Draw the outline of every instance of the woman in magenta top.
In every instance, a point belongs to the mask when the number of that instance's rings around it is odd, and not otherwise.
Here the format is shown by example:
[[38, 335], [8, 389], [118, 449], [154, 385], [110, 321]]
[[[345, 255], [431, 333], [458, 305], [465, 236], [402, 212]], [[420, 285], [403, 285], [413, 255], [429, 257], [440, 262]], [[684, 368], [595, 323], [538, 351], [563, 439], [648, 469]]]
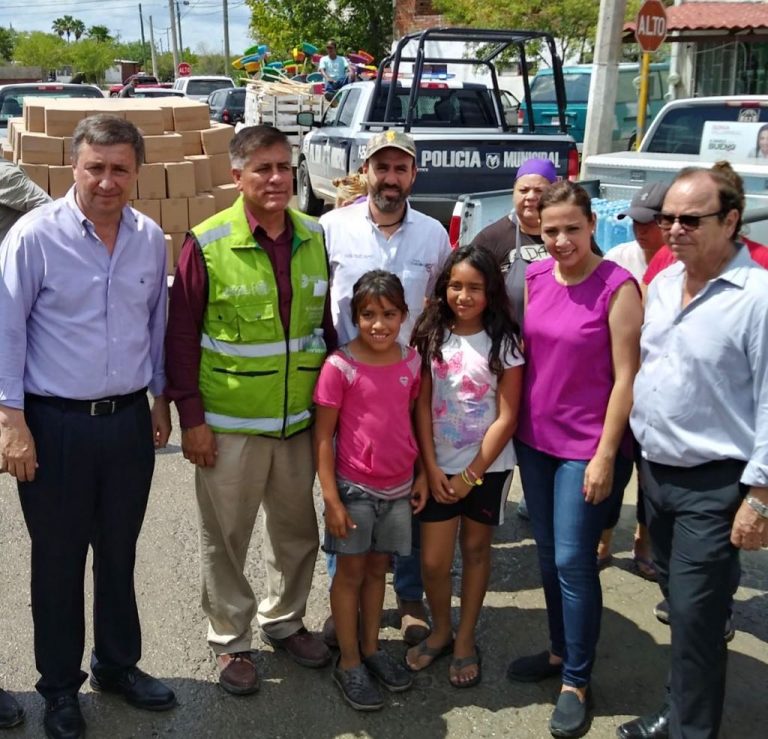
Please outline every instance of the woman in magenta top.
[[526, 307], [523, 334], [526, 368], [516, 440], [517, 455], [537, 546], [547, 606], [551, 644], [549, 650], [513, 661], [507, 673], [511, 680], [534, 681], [561, 675], [562, 689], [550, 722], [553, 736], [581, 736], [589, 725], [589, 685], [600, 625], [602, 598], [595, 552], [616, 491], [625, 485], [631, 473], [631, 449], [627, 432], [633, 381], [638, 365], [642, 311], [639, 288], [628, 271], [601, 257], [593, 238], [595, 223], [588, 194], [579, 186], [563, 180], [543, 193], [539, 205], [544, 243], [551, 257], [531, 264], [526, 273]]

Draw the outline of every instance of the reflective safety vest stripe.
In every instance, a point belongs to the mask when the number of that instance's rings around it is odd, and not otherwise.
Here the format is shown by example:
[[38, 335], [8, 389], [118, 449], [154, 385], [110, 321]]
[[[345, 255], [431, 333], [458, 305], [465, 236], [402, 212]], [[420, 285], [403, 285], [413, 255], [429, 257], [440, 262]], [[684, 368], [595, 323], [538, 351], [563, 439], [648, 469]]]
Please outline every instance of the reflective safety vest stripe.
[[215, 431], [288, 436], [309, 426], [312, 420], [312, 394], [324, 355], [302, 350], [314, 329], [322, 325], [328, 287], [328, 269], [321, 227], [312, 219], [296, 211], [286, 210], [294, 229], [291, 250], [291, 282], [292, 296], [288, 336], [281, 323], [277, 285], [269, 256], [259, 245], [250, 230], [242, 197], [232, 206], [192, 229], [203, 256], [208, 278], [208, 300], [203, 318], [199, 384], [208, 423]]

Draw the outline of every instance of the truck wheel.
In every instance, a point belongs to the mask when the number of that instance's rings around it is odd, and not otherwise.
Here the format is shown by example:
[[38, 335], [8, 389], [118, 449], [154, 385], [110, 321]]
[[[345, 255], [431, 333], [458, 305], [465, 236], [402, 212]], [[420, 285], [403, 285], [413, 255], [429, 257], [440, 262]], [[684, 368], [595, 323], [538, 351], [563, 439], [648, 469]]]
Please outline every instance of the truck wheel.
[[318, 216], [322, 214], [324, 206], [324, 201], [316, 197], [311, 186], [306, 160], [302, 160], [298, 165], [297, 178], [297, 196], [299, 208], [301, 211], [309, 215]]

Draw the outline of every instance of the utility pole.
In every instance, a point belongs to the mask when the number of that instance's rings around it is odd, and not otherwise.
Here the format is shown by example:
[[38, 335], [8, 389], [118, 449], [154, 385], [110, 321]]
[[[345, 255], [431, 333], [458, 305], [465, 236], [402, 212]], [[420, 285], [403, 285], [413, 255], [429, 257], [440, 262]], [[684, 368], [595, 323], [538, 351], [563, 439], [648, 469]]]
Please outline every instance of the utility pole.
[[176, 19], [174, 13], [174, 0], [168, 0], [168, 4], [170, 19], [170, 26], [172, 45], [173, 68], [174, 79], [176, 79], [178, 72], [179, 57], [178, 52], [176, 28]]
[[158, 75], [157, 62], [156, 51], [154, 39], [153, 26], [152, 16], [150, 16], [149, 20], [150, 35], [151, 49], [152, 74], [156, 77], [154, 78], [159, 79]]
[[595, 46], [595, 52], [588, 99], [590, 103], [588, 108], [582, 157], [582, 178], [585, 159], [591, 155], [606, 152], [612, 143], [614, 116], [618, 78], [618, 63], [620, 55], [622, 29], [626, 12], [627, 0], [601, 0]]
[[142, 6], [139, 2], [138, 9], [139, 7], [140, 25], [141, 38], [142, 48], [142, 54], [141, 61], [142, 69], [144, 69], [146, 62], [146, 51], [144, 29], [142, 10]]
[[224, 74], [229, 74], [229, 65], [230, 53], [229, 38], [228, 15], [228, 4], [227, 0], [223, 0], [223, 19], [224, 41]]
[[184, 49], [182, 38], [182, 29], [180, 11], [180, 6], [178, 0], [176, 0], [176, 11], [178, 27], [179, 53], [181, 59], [183, 59]]

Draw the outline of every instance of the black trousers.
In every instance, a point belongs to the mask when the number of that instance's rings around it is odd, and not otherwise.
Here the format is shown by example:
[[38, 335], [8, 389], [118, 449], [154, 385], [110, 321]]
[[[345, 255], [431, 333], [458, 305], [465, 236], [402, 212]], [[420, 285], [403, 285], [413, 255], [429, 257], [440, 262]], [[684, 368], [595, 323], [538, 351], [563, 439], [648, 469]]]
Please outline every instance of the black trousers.
[[746, 463], [733, 460], [709, 463], [690, 468], [672, 467], [641, 460], [641, 469], [645, 491], [646, 516], [661, 588], [669, 603], [671, 632], [671, 664], [668, 687], [670, 706], [670, 736], [676, 739], [716, 739], [722, 718], [726, 674], [727, 648], [723, 635], [733, 592], [738, 585], [740, 574], [739, 550], [730, 543], [731, 528], [735, 514], [746, 492], [746, 487], [738, 482]]
[[45, 404], [28, 397], [25, 403], [25, 417], [36, 444], [38, 467], [34, 482], [18, 483], [22, 509], [31, 540], [31, 591], [36, 665], [41, 677], [36, 686], [46, 700], [76, 693], [87, 676], [81, 669], [84, 647], [84, 587], [85, 565], [89, 544], [93, 550], [94, 604], [94, 658], [106, 670], [135, 666], [141, 655], [141, 635], [133, 581], [136, 544], [144, 517], [154, 466], [154, 449], [150, 414], [146, 395], [112, 415], [94, 416]]

